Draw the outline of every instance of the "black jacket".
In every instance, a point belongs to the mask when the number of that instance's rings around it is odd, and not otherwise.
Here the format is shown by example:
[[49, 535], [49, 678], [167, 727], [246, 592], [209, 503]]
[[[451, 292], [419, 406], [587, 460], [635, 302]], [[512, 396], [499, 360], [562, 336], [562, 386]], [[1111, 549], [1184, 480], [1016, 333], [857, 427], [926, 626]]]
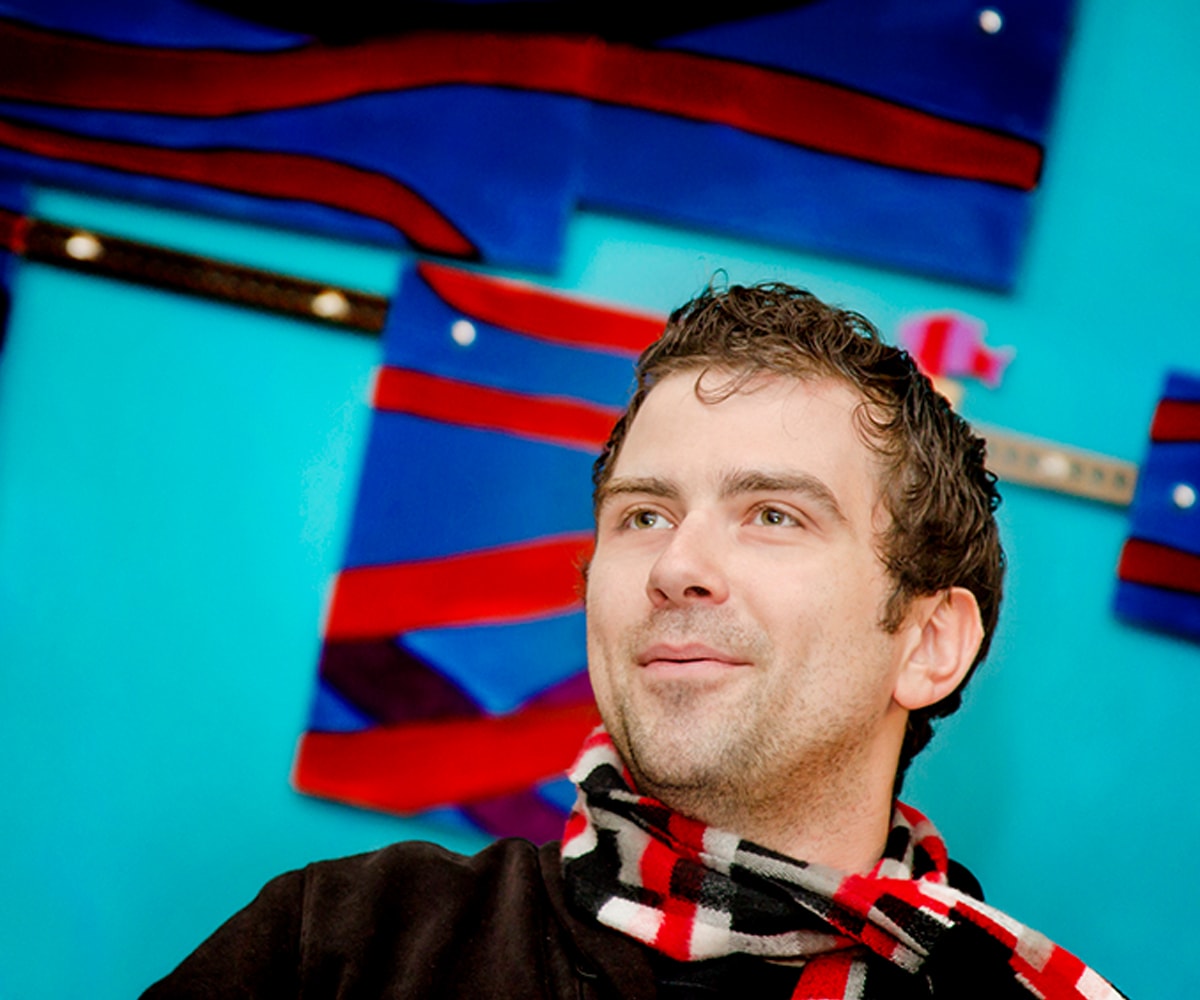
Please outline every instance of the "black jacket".
[[621, 934], [574, 916], [566, 906], [557, 843], [539, 848], [523, 840], [502, 840], [471, 858], [428, 843], [405, 842], [368, 854], [314, 864], [271, 880], [250, 905], [233, 916], [175, 970], [143, 995], [144, 1000], [171, 998], [378, 998], [395, 997], [554, 998], [581, 1000], [654, 998], [655, 988], [648, 950]]

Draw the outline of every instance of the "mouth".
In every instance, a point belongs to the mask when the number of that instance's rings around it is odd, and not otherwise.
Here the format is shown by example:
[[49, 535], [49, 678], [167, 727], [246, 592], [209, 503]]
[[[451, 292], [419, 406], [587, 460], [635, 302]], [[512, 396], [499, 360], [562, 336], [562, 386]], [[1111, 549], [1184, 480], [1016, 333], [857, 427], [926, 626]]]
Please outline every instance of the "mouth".
[[748, 662], [735, 655], [719, 649], [698, 643], [675, 644], [659, 643], [646, 648], [639, 653], [636, 662], [640, 668], [671, 669], [707, 668], [720, 669], [747, 666]]

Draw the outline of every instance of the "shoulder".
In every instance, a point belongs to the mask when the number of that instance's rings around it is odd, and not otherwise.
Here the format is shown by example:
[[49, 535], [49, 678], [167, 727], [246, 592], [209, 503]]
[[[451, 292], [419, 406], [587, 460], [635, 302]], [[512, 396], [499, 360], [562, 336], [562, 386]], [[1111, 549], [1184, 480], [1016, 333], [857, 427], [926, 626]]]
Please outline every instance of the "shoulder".
[[[167, 978], [147, 993], [147, 997], [292, 996], [307, 990], [315, 996], [341, 996], [348, 990], [382, 987], [378, 995], [457, 995], [434, 988], [437, 981], [492, 996], [470, 979], [470, 969], [494, 967], [499, 958], [509, 957], [522, 969], [536, 970], [543, 964], [535, 953], [547, 904], [538, 848], [522, 840], [505, 840], [469, 857], [429, 843], [404, 842], [370, 853], [314, 863], [271, 879], [250, 904], [229, 919]], [[512, 982], [516, 995], [539, 995], [534, 982]]]
[[324, 914], [346, 911], [377, 919], [381, 909], [394, 912], [412, 909], [411, 918], [421, 918], [436, 910], [475, 905], [533, 892], [541, 882], [538, 848], [525, 840], [503, 839], [474, 855], [463, 855], [428, 842], [403, 842], [372, 852], [314, 864], [280, 878], [299, 882], [308, 921], [320, 920]]
[[502, 909], [515, 920], [532, 920], [546, 894], [539, 866], [539, 849], [524, 839], [501, 840], [474, 855], [460, 854], [429, 842], [402, 842], [373, 852], [310, 864], [306, 868], [281, 876], [265, 887], [259, 900], [284, 893], [295, 911], [303, 949], [307, 951], [381, 939], [391, 934], [421, 934], [429, 938], [450, 937], [458, 929]]
[[331, 889], [340, 886], [388, 883], [397, 878], [427, 877], [468, 882], [508, 869], [537, 868], [539, 848], [530, 842], [515, 837], [496, 842], [474, 855], [460, 854], [434, 843], [421, 841], [403, 841], [372, 852], [313, 863], [284, 877], [301, 875], [311, 884]]

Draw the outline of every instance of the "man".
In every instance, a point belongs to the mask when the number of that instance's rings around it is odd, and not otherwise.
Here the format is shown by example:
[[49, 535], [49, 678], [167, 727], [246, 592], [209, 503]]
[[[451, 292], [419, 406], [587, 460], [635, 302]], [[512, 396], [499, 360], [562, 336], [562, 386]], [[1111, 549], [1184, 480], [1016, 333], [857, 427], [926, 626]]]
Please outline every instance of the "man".
[[637, 391], [595, 466], [596, 545], [586, 580], [589, 673], [605, 725], [589, 737], [571, 774], [581, 791], [560, 847], [505, 840], [470, 859], [419, 843], [310, 867], [275, 880], [147, 996], [794, 997], [798, 998], [1039, 997], [1097, 1000], [1120, 994], [1074, 957], [981, 901], [977, 883], [954, 866], [930, 821], [896, 800], [906, 766], [932, 735], [930, 719], [953, 711], [995, 628], [1003, 573], [993, 477], [983, 469], [984, 445], [898, 350], [884, 345], [865, 319], [778, 284], [707, 292], [672, 315], [664, 335], [639, 360]]

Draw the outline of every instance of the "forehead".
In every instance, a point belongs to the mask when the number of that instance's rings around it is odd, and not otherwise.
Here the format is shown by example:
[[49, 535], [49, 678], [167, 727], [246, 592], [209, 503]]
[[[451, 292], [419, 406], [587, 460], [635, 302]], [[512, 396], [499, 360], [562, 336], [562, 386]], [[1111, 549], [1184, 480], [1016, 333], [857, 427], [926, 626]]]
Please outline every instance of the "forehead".
[[864, 441], [856, 414], [862, 400], [856, 390], [842, 381], [831, 377], [802, 378], [769, 374], [754, 377], [727, 396], [720, 391], [731, 379], [731, 372], [690, 370], [670, 374], [651, 390], [634, 419], [613, 469], [614, 476], [676, 476], [694, 484], [739, 469], [800, 473], [819, 477], [848, 509], [861, 508], [869, 518], [878, 498], [880, 471], [876, 453]]

